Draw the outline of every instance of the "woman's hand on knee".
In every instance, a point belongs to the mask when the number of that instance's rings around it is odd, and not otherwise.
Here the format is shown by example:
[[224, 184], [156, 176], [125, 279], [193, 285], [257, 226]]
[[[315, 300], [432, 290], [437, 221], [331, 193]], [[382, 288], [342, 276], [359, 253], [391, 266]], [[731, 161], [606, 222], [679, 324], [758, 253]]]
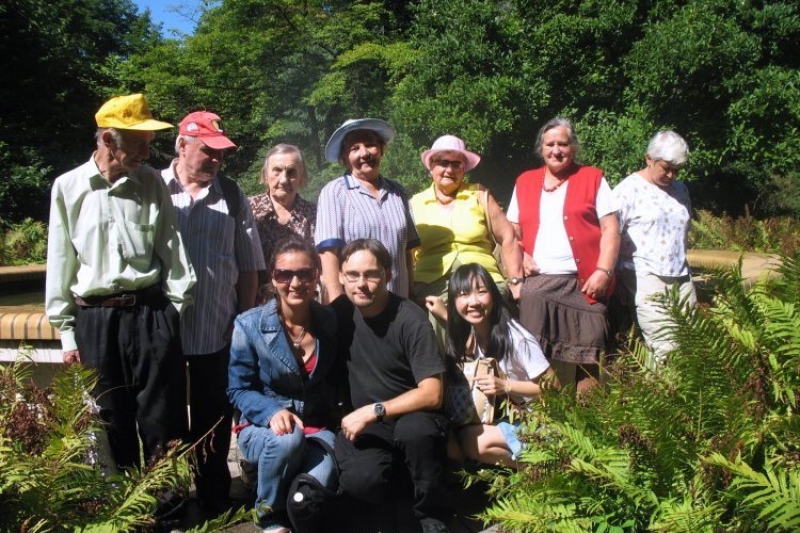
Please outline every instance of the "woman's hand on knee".
[[295, 414], [285, 409], [277, 412], [270, 420], [269, 425], [274, 434], [278, 436], [289, 434], [294, 431], [294, 426], [297, 425], [303, 430], [304, 426], [301, 419]]

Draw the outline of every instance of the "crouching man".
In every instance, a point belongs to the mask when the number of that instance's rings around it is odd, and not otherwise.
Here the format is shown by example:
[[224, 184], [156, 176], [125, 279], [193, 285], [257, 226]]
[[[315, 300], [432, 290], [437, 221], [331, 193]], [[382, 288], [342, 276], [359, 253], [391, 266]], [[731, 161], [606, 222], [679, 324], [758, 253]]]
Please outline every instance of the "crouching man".
[[375, 506], [394, 500], [393, 489], [402, 485], [402, 478], [410, 476], [414, 495], [413, 510], [425, 533], [448, 532], [445, 521], [450, 515], [449, 495], [444, 485], [448, 421], [441, 412], [444, 364], [438, 351], [435, 335], [426, 314], [411, 301], [391, 293], [387, 287], [391, 274], [391, 258], [386, 248], [378, 240], [360, 239], [349, 243], [340, 252], [340, 281], [346, 292], [332, 303], [337, 315], [342, 351], [340, 359], [346, 367], [353, 411], [343, 418], [335, 443], [335, 456], [340, 469], [340, 488], [347, 496]]

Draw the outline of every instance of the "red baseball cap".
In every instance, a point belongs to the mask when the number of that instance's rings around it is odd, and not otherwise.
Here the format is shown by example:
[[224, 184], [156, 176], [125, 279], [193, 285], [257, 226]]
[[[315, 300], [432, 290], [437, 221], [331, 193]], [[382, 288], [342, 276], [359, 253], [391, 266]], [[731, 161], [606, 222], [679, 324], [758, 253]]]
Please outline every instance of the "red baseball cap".
[[233, 148], [238, 148], [229, 138], [224, 135], [221, 119], [218, 115], [205, 111], [197, 111], [190, 114], [183, 118], [179, 125], [179, 134], [200, 138], [203, 143], [213, 149], [221, 150]]

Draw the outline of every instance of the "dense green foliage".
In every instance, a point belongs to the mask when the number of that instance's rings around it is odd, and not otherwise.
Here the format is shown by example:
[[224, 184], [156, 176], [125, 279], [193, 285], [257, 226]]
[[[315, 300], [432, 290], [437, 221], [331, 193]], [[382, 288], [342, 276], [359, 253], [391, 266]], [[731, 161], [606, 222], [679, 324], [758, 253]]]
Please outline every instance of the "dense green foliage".
[[47, 247], [47, 228], [44, 223], [28, 218], [17, 224], [13, 224], [9, 229], [4, 231], [0, 229], [0, 266], [12, 265], [37, 264], [46, 263]]
[[[156, 530], [156, 511], [164, 493], [188, 493], [190, 478], [188, 449], [176, 447], [142, 471], [111, 475], [106, 472], [98, 446], [101, 423], [93, 411], [87, 393], [95, 379], [91, 372], [76, 365], [60, 371], [49, 389], [40, 389], [31, 380], [32, 366], [21, 360], [13, 364], [0, 366], [0, 531], [37, 533], [71, 531], [88, 533], [143, 532]], [[247, 513], [241, 510], [234, 515], [224, 516], [195, 529], [195, 533], [221, 531], [233, 520], [242, 520]]]
[[[688, 139], [693, 152], [684, 174], [697, 207], [738, 215], [747, 204], [755, 215], [800, 213], [800, 54], [800, 9], [795, 2], [772, 0], [732, 2], [728, 0], [556, 0], [417, 0], [413, 1], [209, 0], [203, 3], [195, 35], [161, 37], [147, 15], [138, 15], [130, 0], [12, 0], [0, 6], [0, 58], [10, 79], [2, 90], [0, 158], [13, 177], [0, 184], [0, 211], [10, 223], [41, 215], [46, 182], [85, 158], [91, 147], [92, 115], [105, 97], [123, 92], [145, 91], [159, 117], [175, 122], [192, 109], [205, 108], [220, 112], [241, 150], [229, 157], [224, 169], [251, 193], [261, 190], [256, 176], [265, 150], [278, 142], [290, 142], [303, 148], [313, 178], [308, 197], [341, 169], [322, 160], [322, 147], [333, 130], [347, 118], [370, 115], [387, 118], [400, 132], [389, 151], [384, 171], [414, 191], [429, 180], [417, 155], [442, 133], [458, 134], [485, 158], [472, 177], [489, 185], [506, 204], [516, 174], [536, 163], [533, 153], [534, 134], [542, 123], [558, 113], [572, 117], [578, 125], [583, 161], [603, 167], [613, 184], [642, 165], [646, 140], [660, 128], [673, 127]], [[155, 145], [152, 164], [164, 165], [172, 152], [172, 134], [161, 134]]]
[[669, 308], [676, 325], [670, 329], [677, 346], [664, 368], [655, 373], [645, 367], [646, 351], [639, 345], [610, 365], [608, 385], [581, 395], [552, 393], [537, 406], [526, 430], [528, 448], [522, 455], [519, 471], [500, 476], [490, 471], [479, 475], [492, 483], [496, 501], [484, 518], [501, 523], [509, 531], [540, 532], [686, 532], [703, 533], [788, 532], [800, 529], [800, 418], [797, 414], [800, 380], [800, 256], [783, 258], [782, 276], [745, 290], [738, 271], [718, 272], [717, 294], [711, 307], [687, 311], [673, 298]]
[[697, 210], [692, 225], [689, 242], [691, 248], [718, 250], [729, 250], [745, 252], [755, 252], [792, 255], [800, 253], [800, 222], [797, 218], [788, 216], [767, 218], [760, 220], [755, 218], [746, 210], [743, 216], [735, 218], [725, 214], [718, 218], [706, 210]]

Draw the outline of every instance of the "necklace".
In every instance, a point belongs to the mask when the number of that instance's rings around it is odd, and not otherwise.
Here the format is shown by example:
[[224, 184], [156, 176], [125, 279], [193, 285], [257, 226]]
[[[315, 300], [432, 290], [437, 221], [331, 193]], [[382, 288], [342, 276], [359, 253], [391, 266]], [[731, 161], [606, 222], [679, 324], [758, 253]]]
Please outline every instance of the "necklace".
[[[457, 198], [454, 196], [450, 196], [443, 193], [442, 192], [442, 196], [437, 190], [436, 195], [436, 201], [440, 204], [445, 206], [450, 204]], [[442, 197], [443, 194], [444, 199]]]
[[299, 350], [301, 346], [301, 343], [305, 336], [307, 332], [305, 326], [302, 326], [299, 334], [294, 338], [292, 338], [292, 327], [283, 315], [284, 314], [279, 312], [279, 315], [284, 326], [288, 337], [292, 344], [293, 350]]
[[[295, 350], [299, 350], [302, 341], [305, 336], [306, 332], [306, 328], [302, 327], [300, 332], [298, 336], [292, 340], [292, 345]], [[290, 333], [290, 339], [291, 337], [291, 331]]]
[[557, 178], [559, 181], [555, 186], [548, 188], [545, 184], [545, 179], [543, 178], [542, 188], [544, 192], [550, 193], [555, 192], [562, 185], [567, 182], [569, 178], [568, 177], [563, 179]]

